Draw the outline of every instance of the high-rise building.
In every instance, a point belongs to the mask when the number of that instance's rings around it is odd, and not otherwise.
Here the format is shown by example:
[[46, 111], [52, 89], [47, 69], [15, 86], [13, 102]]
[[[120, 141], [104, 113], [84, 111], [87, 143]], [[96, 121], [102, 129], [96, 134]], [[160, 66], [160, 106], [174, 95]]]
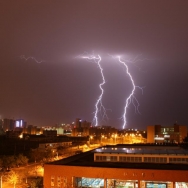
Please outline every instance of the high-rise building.
[[2, 127], [4, 131], [13, 130], [14, 130], [15, 126], [15, 120], [11, 119], [8, 119], [6, 118], [2, 120], [3, 122], [2, 123]]
[[2, 127], [4, 131], [10, 131], [21, 128], [25, 128], [27, 124], [23, 119], [17, 119], [17, 120], [5, 118], [6, 119], [2, 119]]
[[19, 119], [15, 120], [15, 128], [25, 128], [27, 123], [23, 121], [25, 120], [22, 119]]
[[84, 121], [78, 118], [76, 118], [75, 124], [72, 130], [72, 136], [88, 136], [89, 134], [89, 129], [91, 125], [91, 123], [86, 121]]

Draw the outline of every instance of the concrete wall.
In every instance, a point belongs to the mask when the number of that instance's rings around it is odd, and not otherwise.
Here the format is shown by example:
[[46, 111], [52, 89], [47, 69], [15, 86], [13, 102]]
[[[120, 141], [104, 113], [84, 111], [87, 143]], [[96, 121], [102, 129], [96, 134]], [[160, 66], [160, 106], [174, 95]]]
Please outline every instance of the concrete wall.
[[179, 126], [180, 138], [180, 140], [178, 141], [183, 142], [183, 140], [186, 136], [187, 138], [187, 126]]
[[154, 139], [155, 135], [155, 126], [147, 126], [147, 143], [155, 143]]

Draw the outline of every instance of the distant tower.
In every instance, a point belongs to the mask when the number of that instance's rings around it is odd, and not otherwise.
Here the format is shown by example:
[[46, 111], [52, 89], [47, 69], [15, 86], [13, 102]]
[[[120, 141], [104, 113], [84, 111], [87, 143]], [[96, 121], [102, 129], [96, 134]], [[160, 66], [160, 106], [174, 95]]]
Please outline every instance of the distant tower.
[[26, 122], [22, 119], [17, 119], [15, 122], [15, 128], [25, 128], [26, 126]]
[[2, 127], [4, 131], [13, 130], [14, 130], [15, 120], [11, 119], [8, 119], [6, 118], [2, 120]]
[[76, 128], [81, 128], [81, 124], [82, 120], [78, 118], [76, 118], [75, 124]]

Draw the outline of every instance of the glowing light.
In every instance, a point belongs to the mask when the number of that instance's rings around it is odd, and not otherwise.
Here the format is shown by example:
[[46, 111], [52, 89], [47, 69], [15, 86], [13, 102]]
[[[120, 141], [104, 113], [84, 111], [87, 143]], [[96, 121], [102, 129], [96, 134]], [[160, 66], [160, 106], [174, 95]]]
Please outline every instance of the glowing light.
[[101, 92], [97, 100], [95, 105], [95, 109], [93, 121], [95, 122], [95, 126], [98, 126], [98, 113], [99, 111], [103, 111], [103, 120], [105, 116], [106, 117], [107, 117], [106, 110], [103, 105], [102, 103], [102, 99], [104, 92], [104, 91], [102, 87], [106, 82], [105, 83], [105, 78], [103, 73], [103, 69], [100, 63], [101, 62], [101, 58], [100, 55], [91, 55], [89, 56], [82, 56], [82, 58], [90, 60], [93, 60], [96, 64], [97, 62], [98, 67], [99, 67], [102, 79], [102, 81], [99, 85], [99, 87], [101, 91]]
[[21, 55], [20, 58], [26, 60], [24, 61], [28, 61], [30, 59], [34, 60], [36, 63], [41, 63], [45, 61], [43, 60], [39, 61], [34, 57], [30, 56], [32, 57], [27, 57], [26, 59], [25, 55]]
[[132, 102], [133, 106], [134, 104], [135, 110], [135, 111], [139, 112], [138, 107], [139, 107], [139, 103], [135, 96], [134, 95], [136, 88], [138, 88], [142, 90], [143, 88], [140, 87], [135, 85], [133, 78], [129, 71], [129, 69], [127, 65], [124, 61], [122, 61], [120, 56], [118, 56], [118, 61], [123, 64], [126, 68], [126, 72], [130, 79], [132, 84], [133, 88], [130, 94], [126, 100], [126, 103], [124, 109], [123, 118], [122, 116], [123, 120], [123, 129], [124, 129], [127, 123], [126, 115], [127, 113], [127, 109], [131, 102]]
[[23, 138], [23, 134], [21, 134], [20, 133], [19, 138]]

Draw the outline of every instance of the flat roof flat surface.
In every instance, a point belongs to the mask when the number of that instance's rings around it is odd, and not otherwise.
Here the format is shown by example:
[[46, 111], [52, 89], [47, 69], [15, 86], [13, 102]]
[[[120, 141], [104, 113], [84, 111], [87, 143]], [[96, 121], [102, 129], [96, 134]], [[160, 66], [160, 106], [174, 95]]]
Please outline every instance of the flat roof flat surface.
[[[56, 165], [69, 166], [90, 167], [111, 168], [120, 168], [141, 169], [153, 169], [174, 170], [188, 170], [188, 164], [184, 164], [178, 163], [179, 164], [165, 163], [143, 163], [137, 162], [139, 163], [133, 162], [135, 163], [121, 162], [98, 162], [94, 161], [94, 153], [100, 153], [100, 151], [104, 149], [98, 148], [93, 150], [79, 154], [57, 161], [51, 162], [53, 163], [49, 163], [46, 165]], [[144, 152], [150, 154], [151, 150], [153, 152], [158, 152], [156, 153], [162, 152], [166, 153], [166, 151], [170, 151], [168, 152], [171, 153], [174, 151], [178, 151], [178, 150], [182, 153], [186, 153], [185, 150], [187, 151], [188, 150], [178, 147], [152, 147], [144, 146], [140, 149], [139, 150], [140, 146], [133, 147], [134, 146], [120, 146], [122, 147], [117, 146], [113, 146], [114, 148], [116, 147], [119, 149], [115, 150], [113, 149], [114, 152], [121, 151], [122, 153], [126, 150], [122, 148], [126, 148], [128, 151], [132, 152], [134, 151], [140, 152]], [[111, 151], [112, 146], [105, 146], [109, 148], [108, 149], [107, 151]]]
[[162, 155], [160, 154], [167, 155], [188, 155], [188, 150], [183, 148], [177, 147], [179, 146], [174, 147], [160, 146], [125, 146], [121, 147], [115, 146], [110, 146], [112, 147], [106, 146], [108, 147], [102, 147], [98, 148], [93, 151], [95, 153], [111, 153], [128, 154], [151, 154]]

